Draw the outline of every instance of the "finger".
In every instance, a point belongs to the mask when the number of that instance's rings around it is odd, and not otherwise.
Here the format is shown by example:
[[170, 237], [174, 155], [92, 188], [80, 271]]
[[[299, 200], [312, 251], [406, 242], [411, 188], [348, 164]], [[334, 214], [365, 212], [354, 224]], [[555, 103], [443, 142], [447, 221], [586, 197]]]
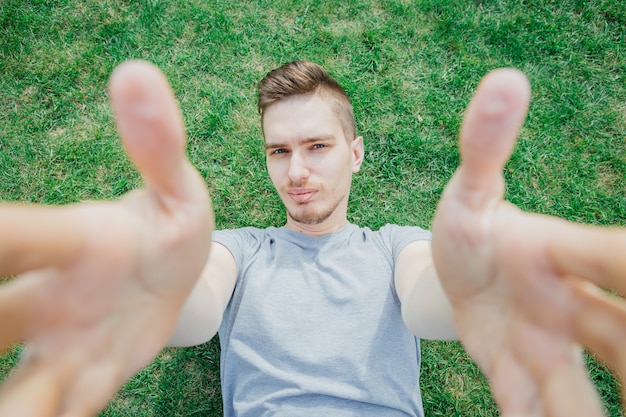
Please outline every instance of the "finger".
[[[55, 269], [49, 268], [29, 272], [15, 278], [0, 287], [0, 354], [17, 343], [31, 340], [41, 329], [41, 327], [57, 320], [52, 314], [42, 315], [41, 306], [43, 302], [51, 297], [50, 291], [46, 291], [46, 281], [57, 279], [58, 275]], [[32, 348], [22, 350], [22, 366], [26, 351], [32, 352]]]
[[494, 198], [501, 199], [503, 195], [502, 169], [512, 151], [519, 130], [527, 113], [530, 91], [527, 79], [518, 71], [510, 69], [499, 69], [491, 72], [481, 81], [465, 115], [460, 134], [461, 165], [456, 176], [461, 198], [467, 198], [476, 203], [482, 205]]
[[180, 199], [197, 198], [199, 184], [197, 175], [186, 158], [185, 149], [185, 134], [182, 119], [175, 99], [166, 78], [154, 65], [141, 61], [130, 61], [121, 65], [114, 71], [109, 84], [110, 94], [118, 128], [124, 145], [130, 158], [145, 178], [147, 185], [163, 195]]
[[121, 381], [123, 381], [119, 367], [112, 363], [106, 362], [107, 363], [90, 364], [87, 369], [84, 369], [67, 394], [62, 408], [61, 417], [78, 417], [94, 415], [104, 407], [114, 394], [118, 387]]
[[0, 233], [2, 237], [0, 241], [0, 275], [4, 276], [15, 275], [25, 271], [55, 265], [62, 265], [70, 261], [83, 245], [86, 236], [86, 230], [77, 220], [80, 208], [76, 206], [62, 207], [47, 207], [31, 205], [11, 204], [2, 204], [0, 208]]
[[558, 367], [543, 381], [542, 388], [542, 397], [545, 409], [545, 415], [551, 417], [600, 417], [604, 416], [598, 393], [589, 378], [586, 370], [582, 363], [571, 362], [565, 363]]
[[25, 330], [32, 321], [33, 317], [33, 307], [29, 297], [29, 288], [17, 280], [0, 287], [0, 353], [4, 353], [4, 351], [23, 339]]
[[503, 416], [511, 417], [518, 416], [530, 417], [541, 416], [542, 406], [541, 402], [537, 400], [538, 394], [535, 382], [532, 377], [528, 369], [509, 351], [506, 351], [495, 357], [492, 363], [493, 370], [489, 374], [490, 384], [492, 388], [493, 396], [501, 410]]
[[548, 240], [547, 247], [550, 258], [558, 272], [583, 278], [601, 287], [618, 291], [626, 295], [626, 229], [613, 229], [582, 225], [564, 221], [559, 219], [551, 219], [545, 222], [545, 235]]
[[61, 393], [52, 374], [44, 370], [37, 372], [32, 372], [26, 377], [20, 378], [20, 381], [15, 383], [8, 382], [0, 392], [0, 416], [40, 417], [57, 416], [61, 398]]
[[624, 347], [626, 343], [626, 306], [623, 300], [606, 295], [590, 285], [577, 287], [577, 311], [573, 325], [576, 338], [614, 371], [621, 375], [626, 375], [626, 351]]

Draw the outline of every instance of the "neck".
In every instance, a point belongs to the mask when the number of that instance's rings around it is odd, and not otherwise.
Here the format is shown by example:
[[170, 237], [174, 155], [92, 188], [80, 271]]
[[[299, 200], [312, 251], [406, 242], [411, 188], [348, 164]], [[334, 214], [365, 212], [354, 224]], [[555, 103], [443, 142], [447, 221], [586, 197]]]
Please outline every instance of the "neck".
[[298, 222], [288, 215], [287, 216], [287, 222], [285, 226], [287, 229], [310, 236], [318, 237], [332, 233], [341, 229], [348, 223], [346, 213], [343, 213], [343, 216], [338, 216], [334, 218], [337, 213], [333, 213], [330, 217], [319, 223], [315, 224], [306, 224]]

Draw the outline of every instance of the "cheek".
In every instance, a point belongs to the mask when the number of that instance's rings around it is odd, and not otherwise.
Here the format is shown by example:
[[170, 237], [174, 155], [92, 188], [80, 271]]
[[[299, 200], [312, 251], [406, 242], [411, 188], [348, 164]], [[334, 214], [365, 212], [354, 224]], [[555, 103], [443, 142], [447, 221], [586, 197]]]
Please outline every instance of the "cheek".
[[333, 179], [334, 184], [335, 184], [333, 188], [339, 193], [344, 194], [346, 190], [351, 187], [352, 177], [352, 165], [342, 164], [336, 167], [332, 172], [328, 171], [328, 178]]
[[269, 163], [271, 162], [266, 161], [266, 168], [269, 176], [274, 186], [278, 189], [278, 184], [279, 186], [280, 179], [284, 177], [284, 175], [281, 175], [280, 170], [280, 166], [274, 162]]

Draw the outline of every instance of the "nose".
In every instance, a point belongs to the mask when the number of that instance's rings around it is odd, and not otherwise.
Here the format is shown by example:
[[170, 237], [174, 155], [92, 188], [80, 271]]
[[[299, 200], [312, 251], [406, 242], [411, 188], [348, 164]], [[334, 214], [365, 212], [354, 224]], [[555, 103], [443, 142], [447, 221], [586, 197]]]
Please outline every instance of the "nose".
[[306, 160], [303, 155], [295, 151], [291, 156], [289, 163], [288, 175], [290, 180], [293, 182], [297, 182], [308, 179], [310, 172], [307, 165]]

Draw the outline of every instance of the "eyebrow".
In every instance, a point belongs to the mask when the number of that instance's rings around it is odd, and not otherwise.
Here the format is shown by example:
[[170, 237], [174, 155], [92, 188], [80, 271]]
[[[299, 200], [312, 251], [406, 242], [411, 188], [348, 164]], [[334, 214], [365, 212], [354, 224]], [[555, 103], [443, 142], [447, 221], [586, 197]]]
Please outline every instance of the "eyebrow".
[[[336, 141], [336, 137], [333, 135], [320, 135], [304, 139], [298, 140], [297, 143], [301, 145], [305, 145], [311, 143], [323, 141], [332, 141], [332, 142]], [[264, 148], [267, 150], [288, 147], [288, 145], [281, 143], [270, 144], [266, 143]]]

